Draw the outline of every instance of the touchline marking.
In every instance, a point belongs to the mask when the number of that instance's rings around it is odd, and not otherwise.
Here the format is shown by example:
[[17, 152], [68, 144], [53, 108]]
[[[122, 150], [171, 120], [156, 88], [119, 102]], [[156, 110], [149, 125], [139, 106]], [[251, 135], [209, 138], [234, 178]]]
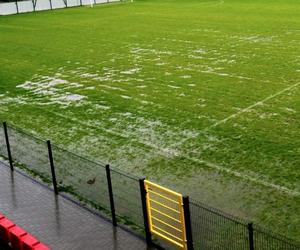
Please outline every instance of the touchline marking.
[[233, 114], [226, 118], [217, 122], [203, 130], [205, 131], [205, 132], [221, 124], [225, 123], [229, 120], [234, 118], [246, 112], [247, 112], [253, 108], [259, 106], [272, 99], [300, 85], [300, 82], [297, 83], [286, 88], [272, 95], [271, 95], [264, 99], [253, 104], [246, 108], [241, 110], [234, 114]]
[[[247, 112], [252, 109], [263, 104], [271, 99], [272, 99], [294, 88], [300, 85], [300, 82], [297, 83], [286, 88], [276, 93], [269, 96], [264, 99], [253, 104], [223, 119], [217, 122], [212, 125], [207, 127], [202, 130], [200, 130], [198, 134], [208, 132], [209, 130], [218, 126], [225, 123], [230, 120], [242, 114]], [[180, 146], [188, 140], [196, 138], [198, 136], [196, 136], [192, 137], [186, 138], [177, 143], [171, 145], [170, 147], [175, 147]]]

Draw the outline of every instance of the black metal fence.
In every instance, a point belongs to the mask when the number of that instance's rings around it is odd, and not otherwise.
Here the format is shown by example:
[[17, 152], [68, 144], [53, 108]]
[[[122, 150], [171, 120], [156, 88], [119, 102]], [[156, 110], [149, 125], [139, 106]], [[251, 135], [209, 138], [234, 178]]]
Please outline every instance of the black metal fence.
[[[110, 217], [114, 225], [118, 224], [129, 228], [139, 234], [147, 234], [149, 244], [149, 231], [145, 226], [145, 212], [142, 205], [143, 197], [141, 188], [143, 179], [121, 171], [103, 163], [91, 161], [54, 145], [50, 142], [36, 137], [18, 128], [2, 123], [0, 127], [0, 155], [9, 161], [12, 172], [15, 167], [19, 167], [52, 186], [56, 193], [60, 192], [73, 198], [99, 211], [104, 215]], [[246, 221], [224, 213], [191, 199], [189, 203], [189, 217], [191, 221], [191, 231], [187, 238], [193, 241], [189, 249], [213, 250], [300, 250], [300, 244], [262, 228]]]

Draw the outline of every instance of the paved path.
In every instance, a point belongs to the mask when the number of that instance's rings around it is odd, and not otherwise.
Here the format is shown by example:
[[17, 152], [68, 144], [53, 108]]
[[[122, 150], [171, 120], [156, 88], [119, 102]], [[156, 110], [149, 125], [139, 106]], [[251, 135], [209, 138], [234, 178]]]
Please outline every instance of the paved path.
[[52, 249], [62, 250], [66, 249], [75, 250], [94, 250], [99, 249], [108, 250], [113, 249], [140, 250], [149, 249], [143, 240], [118, 227], [114, 228], [110, 222], [98, 216], [91, 213], [83, 208], [60, 196], [55, 196], [52, 191], [17, 172], [11, 173], [8, 167], [4, 165], [0, 162], [0, 213], [2, 213], [46, 244]]

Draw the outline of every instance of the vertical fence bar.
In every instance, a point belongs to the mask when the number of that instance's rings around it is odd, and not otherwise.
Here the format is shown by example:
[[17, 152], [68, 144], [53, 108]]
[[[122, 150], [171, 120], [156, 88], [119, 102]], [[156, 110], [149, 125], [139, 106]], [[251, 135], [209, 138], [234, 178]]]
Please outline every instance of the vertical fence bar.
[[253, 236], [254, 238], [253, 233], [253, 223], [248, 223], [248, 227], [246, 228], [248, 228], [249, 240], [249, 248], [250, 250], [254, 250], [254, 240]]
[[114, 226], [117, 226], [117, 222], [116, 218], [115, 209], [113, 193], [113, 190], [112, 186], [111, 177], [110, 166], [108, 165], [106, 165], [106, 172], [108, 188], [110, 201], [111, 214], [112, 218], [112, 222]]
[[51, 143], [50, 140], [47, 140], [47, 144], [49, 157], [50, 167], [51, 168], [52, 180], [55, 194], [57, 195], [58, 193], [56, 177], [54, 163], [53, 159]]
[[185, 224], [186, 234], [187, 246], [187, 250], [194, 250], [193, 244], [192, 231], [191, 221], [190, 212], [189, 197], [187, 196], [183, 196], [183, 206], [184, 212]]
[[52, 0], [49, 0], [50, 6], [51, 11], [53, 8], [52, 4]]
[[32, 0], [33, 10], [34, 12], [35, 10], [35, 5], [34, 0]]
[[146, 241], [148, 245], [152, 245], [152, 241], [151, 234], [149, 226], [149, 221], [147, 209], [146, 195], [147, 195], [144, 183], [144, 177], [143, 179], [139, 179], [140, 190], [141, 196], [142, 207], [143, 213], [144, 225], [145, 229]]
[[4, 130], [5, 138], [7, 149], [8, 156], [9, 162], [10, 167], [11, 171], [14, 171], [13, 162], [11, 152], [9, 138], [8, 134], [7, 123], [5, 122], [3, 122], [3, 126]]
[[18, 3], [19, 2], [15, 1], [16, 6], [17, 14], [19, 14], [19, 10]]

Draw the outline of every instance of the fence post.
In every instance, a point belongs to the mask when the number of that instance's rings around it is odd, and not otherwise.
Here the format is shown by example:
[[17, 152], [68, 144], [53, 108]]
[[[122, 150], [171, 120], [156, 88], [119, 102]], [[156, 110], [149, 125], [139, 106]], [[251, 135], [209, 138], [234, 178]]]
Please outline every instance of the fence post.
[[253, 223], [248, 223], [248, 227], [249, 241], [249, 248], [250, 250], [254, 250], [254, 244], [253, 229]]
[[146, 195], [147, 195], [144, 183], [144, 177], [143, 179], [139, 179], [140, 188], [141, 198], [143, 214], [144, 224], [145, 229], [146, 241], [148, 245], [152, 245], [152, 241], [151, 234], [149, 226], [149, 221], [147, 209]]
[[3, 122], [3, 126], [4, 130], [5, 138], [7, 149], [8, 157], [11, 171], [14, 171], [13, 162], [11, 152], [9, 139], [7, 127], [7, 123], [5, 122]]
[[19, 14], [19, 9], [17, 0], [15, 2], [16, 6], [17, 14]]
[[191, 221], [190, 212], [190, 208], [189, 197], [187, 196], [183, 196], [183, 206], [184, 212], [185, 224], [186, 234], [187, 246], [187, 250], [192, 250], [194, 249], [193, 245], [192, 230]]
[[53, 8], [52, 4], [52, 0], [49, 0], [50, 6], [51, 11]]
[[57, 195], [58, 193], [56, 177], [54, 163], [53, 159], [51, 143], [50, 140], [47, 140], [48, 153], [49, 157], [50, 166], [51, 170], [52, 180], [55, 194]]
[[116, 218], [115, 209], [113, 193], [111, 178], [110, 166], [108, 165], [106, 165], [106, 172], [108, 188], [110, 201], [111, 214], [112, 218], [112, 222], [114, 226], [117, 226], [117, 222]]

